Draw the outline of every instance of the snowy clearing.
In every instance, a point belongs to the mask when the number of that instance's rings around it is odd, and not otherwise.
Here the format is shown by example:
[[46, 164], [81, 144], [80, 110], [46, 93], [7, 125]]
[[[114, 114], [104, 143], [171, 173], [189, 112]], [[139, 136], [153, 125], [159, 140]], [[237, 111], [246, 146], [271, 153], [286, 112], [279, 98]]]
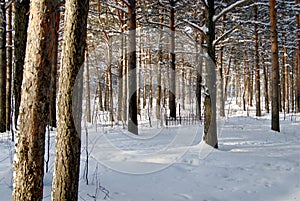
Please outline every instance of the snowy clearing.
[[[85, 132], [82, 133], [82, 154], [80, 179], [79, 200], [144, 201], [182, 201], [186, 200], [203, 201], [251, 201], [255, 200], [268, 201], [300, 201], [300, 115], [288, 115], [286, 120], [281, 119], [281, 133], [277, 133], [270, 130], [270, 120], [268, 115], [260, 118], [248, 117], [241, 113], [235, 113], [228, 118], [222, 120], [219, 135], [219, 150], [213, 149], [201, 141], [202, 126], [185, 126], [165, 129], [150, 129], [144, 128], [142, 134], [136, 137], [129, 135], [121, 128], [98, 128], [96, 133], [95, 128], [89, 128], [89, 142], [88, 149], [90, 154], [89, 161], [88, 186], [84, 177], [86, 156]], [[13, 145], [7, 138], [9, 134], [1, 134], [0, 141], [0, 201], [11, 200], [12, 186], [12, 171]], [[53, 169], [54, 146], [55, 132], [51, 132], [51, 145], [49, 173], [45, 173], [44, 180], [44, 200], [51, 200], [51, 188]]]

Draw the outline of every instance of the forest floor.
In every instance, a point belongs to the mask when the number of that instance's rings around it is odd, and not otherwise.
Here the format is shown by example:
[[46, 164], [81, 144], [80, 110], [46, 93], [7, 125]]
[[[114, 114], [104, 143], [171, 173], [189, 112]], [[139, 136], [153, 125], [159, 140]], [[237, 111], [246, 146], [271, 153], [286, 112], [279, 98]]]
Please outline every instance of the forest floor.
[[[86, 131], [82, 132], [82, 146], [79, 199], [85, 201], [105, 200], [120, 201], [182, 201], [186, 200], [203, 201], [300, 201], [300, 115], [288, 115], [281, 119], [281, 132], [279, 133], [270, 130], [270, 115], [265, 115], [261, 117], [248, 117], [245, 112], [232, 111], [230, 115], [219, 122], [219, 150], [213, 149], [201, 141], [202, 135], [202, 125], [186, 126], [159, 129], [150, 128], [145, 126], [140, 129], [141, 134], [137, 136], [131, 136], [120, 127], [108, 128], [90, 126], [88, 130], [88, 146], [86, 146]], [[12, 186], [12, 178], [13, 144], [8, 139], [8, 134], [0, 134], [0, 201], [11, 200]], [[51, 186], [53, 175], [53, 166], [55, 139], [55, 132], [51, 132], [49, 172], [44, 175], [44, 200], [51, 200]], [[89, 157], [88, 173], [86, 178], [86, 149]]]

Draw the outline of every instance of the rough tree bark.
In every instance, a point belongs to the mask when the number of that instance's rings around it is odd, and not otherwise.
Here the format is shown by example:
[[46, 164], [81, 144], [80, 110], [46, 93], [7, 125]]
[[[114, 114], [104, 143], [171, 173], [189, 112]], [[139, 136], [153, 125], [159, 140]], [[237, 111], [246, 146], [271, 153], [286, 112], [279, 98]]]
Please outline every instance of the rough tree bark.
[[0, 2], [0, 133], [6, 131], [6, 78], [7, 74], [6, 69], [6, 19], [5, 2], [6, 1], [2, 0]]
[[25, 0], [21, 1], [15, 1], [14, 6], [14, 23], [13, 28], [15, 33], [14, 36], [14, 67], [13, 72], [14, 70], [13, 84], [14, 106], [14, 125], [17, 129], [17, 122], [19, 114], [19, 110], [21, 98], [21, 89], [23, 78], [23, 73], [25, 54], [27, 39], [27, 32], [29, 17], [28, 12], [29, 14], [29, 0]]
[[55, 23], [53, 14], [54, 12], [56, 1], [48, 0], [32, 0], [30, 4], [31, 9], [26, 52], [24, 71], [24, 79], [22, 87], [21, 103], [20, 108], [20, 127], [17, 136], [17, 141], [15, 149], [14, 178], [13, 201], [26, 200], [43, 200], [44, 155], [45, 141], [45, 129], [48, 122], [49, 106], [49, 98], [51, 65], [52, 49], [54, 41], [54, 37], [51, 30], [52, 23]]
[[[84, 56], [86, 44], [87, 17], [89, 5], [89, 0], [66, 0], [65, 5], [64, 33], [63, 37], [62, 56], [62, 62], [60, 72], [59, 81], [58, 112], [57, 127], [56, 146], [53, 183], [52, 188], [52, 200], [57, 201], [78, 201], [78, 191], [81, 143], [81, 117], [82, 111], [81, 104], [82, 86], [77, 89], [75, 87], [76, 76], [79, 76], [79, 83], [83, 84], [81, 79], [84, 60]], [[77, 92], [78, 92], [78, 96], [71, 96]]]
[[206, 25], [208, 29], [208, 34], [206, 35], [207, 51], [210, 58], [207, 59], [206, 67], [207, 77], [206, 83], [209, 91], [205, 98], [205, 108], [204, 131], [204, 139], [207, 144], [215, 148], [218, 148], [217, 132], [216, 111], [216, 70], [215, 63], [216, 65], [215, 52], [215, 48], [213, 42], [215, 39], [215, 25], [213, 19], [215, 12], [214, 0], [208, 0], [208, 4], [207, 15]]
[[272, 60], [271, 58], [272, 64], [272, 109], [271, 128], [272, 130], [280, 132], [279, 103], [280, 99], [279, 98], [279, 86], [280, 78], [279, 71], [278, 50], [278, 45], [277, 24], [277, 17], [276, 4], [276, 0], [270, 0], [270, 20], [271, 26], [270, 30], [271, 40], [271, 46]]
[[54, 43], [52, 49], [53, 47], [53, 53], [51, 67], [52, 65], [51, 74], [51, 82], [50, 93], [51, 91], [50, 100], [50, 118], [49, 116], [50, 121], [49, 123], [51, 127], [56, 127], [56, 104], [57, 80], [58, 60], [58, 52], [59, 34], [60, 14], [60, 5], [61, 4], [57, 3], [54, 15], [55, 23], [53, 23], [53, 28], [51, 29], [53, 33], [55, 42]]

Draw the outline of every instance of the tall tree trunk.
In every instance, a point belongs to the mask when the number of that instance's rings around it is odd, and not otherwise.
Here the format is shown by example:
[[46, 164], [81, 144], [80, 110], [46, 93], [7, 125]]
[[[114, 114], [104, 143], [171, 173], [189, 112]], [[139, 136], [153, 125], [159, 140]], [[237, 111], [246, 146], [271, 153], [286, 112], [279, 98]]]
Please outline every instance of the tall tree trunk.
[[175, 62], [175, 0], [170, 0], [170, 64], [169, 73], [170, 77], [169, 88], [169, 101], [170, 117], [175, 118], [176, 118], [176, 99], [175, 95], [176, 91], [175, 77], [176, 79]]
[[30, 1], [28, 0], [25, 0], [21, 1], [15, 1], [14, 6], [14, 23], [13, 28], [15, 33], [14, 34], [14, 62], [13, 60], [14, 65], [13, 82], [14, 106], [14, 124], [17, 129], [17, 122], [19, 114], [19, 110], [21, 98], [21, 89], [23, 78], [23, 73], [25, 54], [27, 39], [27, 32], [29, 17], [28, 12], [29, 14], [29, 7]]
[[57, 6], [55, 9], [55, 14], [54, 12], [55, 18], [55, 23], [53, 23], [53, 29], [52, 29], [55, 41], [53, 45], [53, 53], [51, 67], [52, 65], [51, 74], [51, 84], [50, 89], [51, 93], [50, 98], [50, 122], [50, 126], [55, 127], [56, 127], [56, 99], [57, 85], [58, 57], [58, 52], [59, 34], [60, 14], [60, 6], [58, 3]]
[[[219, 80], [220, 78], [218, 89], [219, 87], [219, 93], [220, 115], [221, 117], [225, 117], [225, 110], [224, 93], [224, 85], [223, 68], [223, 44], [221, 44], [220, 51], [220, 65], [218, 70], [219, 76]], [[222, 29], [223, 34], [225, 31], [225, 25], [226, 15], [223, 16]]]
[[[261, 94], [260, 85], [260, 74], [259, 55], [259, 44], [258, 29], [258, 25], [256, 22], [254, 30], [255, 34], [255, 42], [254, 40], [255, 46], [255, 89], [256, 107], [256, 116], [261, 116], [261, 103], [260, 98]], [[258, 5], [256, 4], [254, 7], [254, 21], [257, 22], [258, 20]], [[257, 3], [257, 1], [258, 0], [255, 0], [255, 3]]]
[[249, 87], [249, 104], [252, 108], [253, 104], [253, 95], [254, 79], [254, 73], [253, 66], [254, 68], [253, 64], [250, 70], [249, 68], [249, 74], [250, 78], [249, 82], [250, 80], [249, 84], [250, 82]]
[[[79, 84], [82, 84], [82, 66], [84, 62], [84, 56], [86, 44], [86, 37], [87, 17], [89, 5], [89, 0], [66, 0], [65, 9], [64, 30], [62, 52], [62, 61], [59, 80], [58, 112], [55, 160], [54, 169], [54, 175], [52, 187], [52, 200], [59, 201], [78, 201], [78, 190], [81, 144], [81, 117], [82, 111], [81, 104], [82, 86], [76, 89], [75, 83], [77, 74], [79, 79]], [[75, 93], [78, 92], [78, 96], [74, 96]]]
[[265, 99], [265, 107], [266, 113], [269, 113], [270, 112], [269, 103], [269, 89], [268, 78], [269, 76], [268, 69], [264, 61], [264, 58], [263, 60], [263, 67], [264, 81], [264, 85], [265, 89], [264, 93]]
[[243, 99], [243, 110], [246, 111], [246, 105], [248, 104], [247, 97], [248, 92], [247, 91], [248, 87], [246, 86], [248, 86], [247, 79], [248, 75], [247, 70], [247, 52], [248, 51], [244, 50], [243, 57], [244, 62], [243, 69], [244, 67], [243, 72], [243, 78], [244, 84]]
[[[8, 7], [7, 20], [7, 43], [8, 47], [7, 48], [7, 74], [6, 101], [6, 128], [9, 132], [10, 129], [11, 123], [11, 106], [12, 78], [12, 61], [13, 57], [12, 56], [13, 52], [12, 47], [12, 9], [13, 4], [12, 4]], [[12, 134], [12, 141], [14, 141], [14, 137]]]
[[285, 82], [284, 87], [285, 85], [284, 89], [285, 93], [283, 94], [285, 94], [284, 98], [285, 106], [284, 104], [285, 110], [288, 114], [290, 109], [289, 106], [289, 87], [290, 89], [289, 82], [289, 72], [287, 51], [287, 47], [285, 45], [284, 47], [283, 55], [284, 65], [285, 65], [284, 68], [285, 71], [283, 75], [284, 75], [285, 79], [284, 77]]
[[26, 200], [43, 200], [44, 155], [45, 141], [45, 129], [48, 122], [49, 106], [49, 94], [50, 86], [51, 60], [53, 52], [52, 46], [55, 41], [52, 30], [52, 24], [55, 23], [54, 15], [57, 1], [47, 0], [33, 0], [30, 5], [31, 9], [29, 26], [28, 31], [28, 39], [25, 62], [24, 73], [24, 81], [22, 87], [22, 97], [20, 109], [20, 128], [17, 136], [16, 153], [16, 158], [14, 168], [15, 172], [14, 177], [13, 201]]
[[228, 94], [229, 81], [230, 77], [231, 63], [232, 57], [230, 54], [229, 58], [228, 65], [225, 78], [225, 85], [224, 96], [224, 100], [227, 100]]
[[138, 133], [137, 107], [137, 85], [136, 56], [136, 0], [129, 0], [128, 13], [128, 28], [129, 32], [128, 45], [129, 49], [128, 50], [128, 75], [129, 107], [128, 131], [132, 133], [137, 135]]
[[280, 80], [281, 86], [281, 96], [280, 96], [282, 108], [285, 113], [286, 111], [285, 102], [286, 94], [285, 87], [286, 87], [285, 83], [286, 85], [285, 78], [286, 78], [285, 73], [286, 72], [285, 69], [286, 68], [284, 56], [284, 52], [282, 52], [282, 60], [281, 75], [282, 75], [281, 78], [281, 82]]
[[[197, 29], [194, 29], [195, 50], [196, 52], [196, 70], [197, 74], [196, 93], [196, 99], [197, 109], [196, 107], [197, 114], [197, 118], [200, 120], [202, 120], [202, 113], [201, 109], [202, 99], [202, 86], [201, 88], [203, 77], [202, 78], [203, 64], [203, 46], [205, 38], [203, 33], [201, 31], [200, 36], [200, 40], [197, 38], [199, 38]], [[197, 15], [197, 10], [194, 10], [194, 16], [196, 19]], [[205, 18], [205, 13], [206, 12], [202, 11], [202, 17]], [[201, 45], [200, 49], [200, 53], [199, 50], [199, 41]], [[201, 25], [202, 26], [204, 25], [204, 21]]]
[[[144, 67], [144, 63], [142, 60], [143, 49], [142, 45], [142, 41], [141, 26], [139, 22], [137, 26], [139, 27], [137, 31], [137, 46], [139, 47], [138, 50], [137, 67], [136, 72], [137, 70], [137, 114], [141, 116], [141, 97], [142, 95], [141, 96], [142, 89], [141, 91], [142, 85], [141, 83], [145, 83], [145, 81], [142, 82], [142, 74]], [[144, 106], [144, 101], [145, 101], [144, 97], [145, 93], [143, 93], [143, 108]], [[145, 92], [144, 89], [143, 91]]]
[[[117, 119], [118, 121], [122, 121], [123, 119], [122, 115], [123, 105], [123, 91], [122, 93], [123, 87], [123, 83], [122, 79], [124, 79], [123, 76], [123, 64], [124, 56], [123, 52], [124, 48], [124, 31], [123, 27], [124, 23], [123, 19], [124, 17], [124, 12], [117, 10], [118, 18], [120, 26], [121, 38], [121, 43], [119, 48], [119, 52], [118, 69], [118, 112]], [[115, 0], [115, 4], [118, 5], [118, 0]]]
[[109, 37], [107, 43], [107, 63], [106, 82], [105, 99], [105, 103], [106, 111], [109, 111], [110, 120], [111, 124], [114, 120], [113, 102], [113, 98], [112, 81], [112, 39], [113, 38]]
[[[122, 88], [123, 99], [122, 103], [123, 109], [122, 111], [123, 121], [126, 122], [128, 118], [128, 96], [127, 92], [128, 87], [127, 83], [128, 79], [128, 61], [127, 48], [125, 44], [123, 52], [124, 50], [123, 56], [124, 54], [123, 63], [123, 90]], [[124, 41], [126, 41], [126, 36], [124, 36]]]
[[90, 91], [90, 81], [89, 64], [89, 58], [88, 45], [86, 46], [85, 55], [85, 71], [84, 69], [85, 77], [84, 81], [85, 83], [85, 96], [86, 106], [85, 111], [86, 121], [90, 123], [91, 123], [91, 105], [90, 100], [91, 102]]
[[[161, 25], [159, 31], [159, 46], [158, 55], [159, 57], [157, 67], [157, 78], [156, 97], [156, 115], [157, 119], [161, 119], [161, 114], [162, 90], [162, 84], [161, 80], [162, 74], [163, 53], [162, 49], [163, 43], [162, 45], [163, 33], [163, 25]], [[160, 23], [162, 24], [164, 23], [164, 19], [163, 14], [161, 14], [159, 15], [160, 19]], [[165, 9], [161, 8], [159, 13], [163, 13]]]
[[121, 35], [121, 42], [119, 52], [118, 69], [118, 103], [118, 112], [117, 119], [118, 121], [122, 121], [123, 117], [122, 119], [123, 102], [122, 100], [123, 98], [123, 92], [122, 94], [123, 86], [123, 80], [122, 82], [123, 76], [123, 61], [124, 57], [123, 52], [123, 48], [124, 38], [122, 28], [121, 30], [122, 34]]
[[215, 40], [215, 25], [213, 19], [215, 13], [214, 0], [208, 0], [208, 7], [206, 25], [208, 29], [208, 34], [206, 35], [207, 51], [210, 58], [207, 59], [206, 68], [207, 76], [207, 80], [206, 80], [208, 88], [208, 94], [205, 98], [205, 110], [204, 133], [204, 139], [207, 144], [215, 148], [218, 148], [217, 132], [216, 109], [216, 70], [215, 63], [216, 65], [215, 53], [215, 49], [213, 45], [213, 41]]
[[146, 109], [147, 101], [147, 97], [148, 93], [147, 88], [147, 78], [149, 79], [148, 75], [147, 74], [147, 63], [145, 58], [142, 62], [141, 67], [141, 72], [143, 72], [143, 102], [142, 106], [143, 104], [143, 109]]
[[279, 85], [280, 80], [279, 71], [278, 50], [278, 46], [277, 25], [277, 20], [276, 1], [274, 0], [270, 0], [270, 20], [271, 26], [270, 30], [271, 40], [272, 62], [272, 111], [271, 128], [272, 130], [280, 132], [279, 103], [280, 99], [279, 98]]
[[241, 106], [241, 99], [240, 101], [241, 94], [240, 79], [240, 74], [241, 74], [239, 65], [237, 64], [237, 60], [235, 60], [235, 66], [234, 64], [235, 68], [235, 94], [236, 104], [240, 106]]
[[[152, 63], [151, 59], [152, 61], [151, 55], [150, 48], [148, 48], [148, 52], [149, 58], [148, 56], [149, 60], [148, 61], [149, 69], [150, 73], [149, 71], [149, 103], [151, 110], [153, 106], [153, 68]], [[149, 42], [150, 44], [150, 41]]]
[[6, 78], [7, 74], [6, 67], [6, 17], [5, 2], [6, 1], [2, 0], [0, 2], [0, 133], [6, 131]]
[[[295, 96], [296, 102], [296, 112], [299, 113], [300, 111], [300, 16], [299, 11], [296, 15], [296, 24], [297, 28], [296, 35], [297, 46], [296, 53], [296, 66], [295, 71], [296, 89], [296, 98]], [[295, 5], [299, 5], [299, 0], [295, 0]]]

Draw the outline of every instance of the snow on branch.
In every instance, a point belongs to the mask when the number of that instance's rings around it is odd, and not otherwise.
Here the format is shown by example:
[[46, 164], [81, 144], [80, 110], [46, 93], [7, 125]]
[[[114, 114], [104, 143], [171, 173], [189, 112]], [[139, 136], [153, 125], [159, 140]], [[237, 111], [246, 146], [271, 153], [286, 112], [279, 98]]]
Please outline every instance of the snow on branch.
[[230, 34], [236, 31], [237, 29], [241, 24], [240, 23], [238, 24], [231, 29], [227, 31], [218, 38], [219, 39], [214, 40], [213, 45], [214, 46], [218, 44], [219, 42], [225, 38]]
[[182, 20], [191, 26], [191, 27], [195, 28], [206, 35], [208, 31], [207, 27], [205, 25], [201, 26], [199, 26], [196, 24], [187, 20], [187, 19]]
[[164, 27], [169, 28], [171, 27], [167, 24], [162, 23], [153, 21], [151, 20], [147, 20], [146, 22], [153, 25], [163, 26]]
[[110, 4], [106, 4], [109, 6], [116, 9], [121, 11], [127, 14], [128, 14], [128, 8], [127, 7], [123, 7], [118, 5]]
[[224, 15], [231, 11], [237, 7], [242, 5], [248, 2], [250, 0], [240, 0], [236, 2], [224, 9], [218, 14], [214, 16], [213, 21], [215, 22]]

